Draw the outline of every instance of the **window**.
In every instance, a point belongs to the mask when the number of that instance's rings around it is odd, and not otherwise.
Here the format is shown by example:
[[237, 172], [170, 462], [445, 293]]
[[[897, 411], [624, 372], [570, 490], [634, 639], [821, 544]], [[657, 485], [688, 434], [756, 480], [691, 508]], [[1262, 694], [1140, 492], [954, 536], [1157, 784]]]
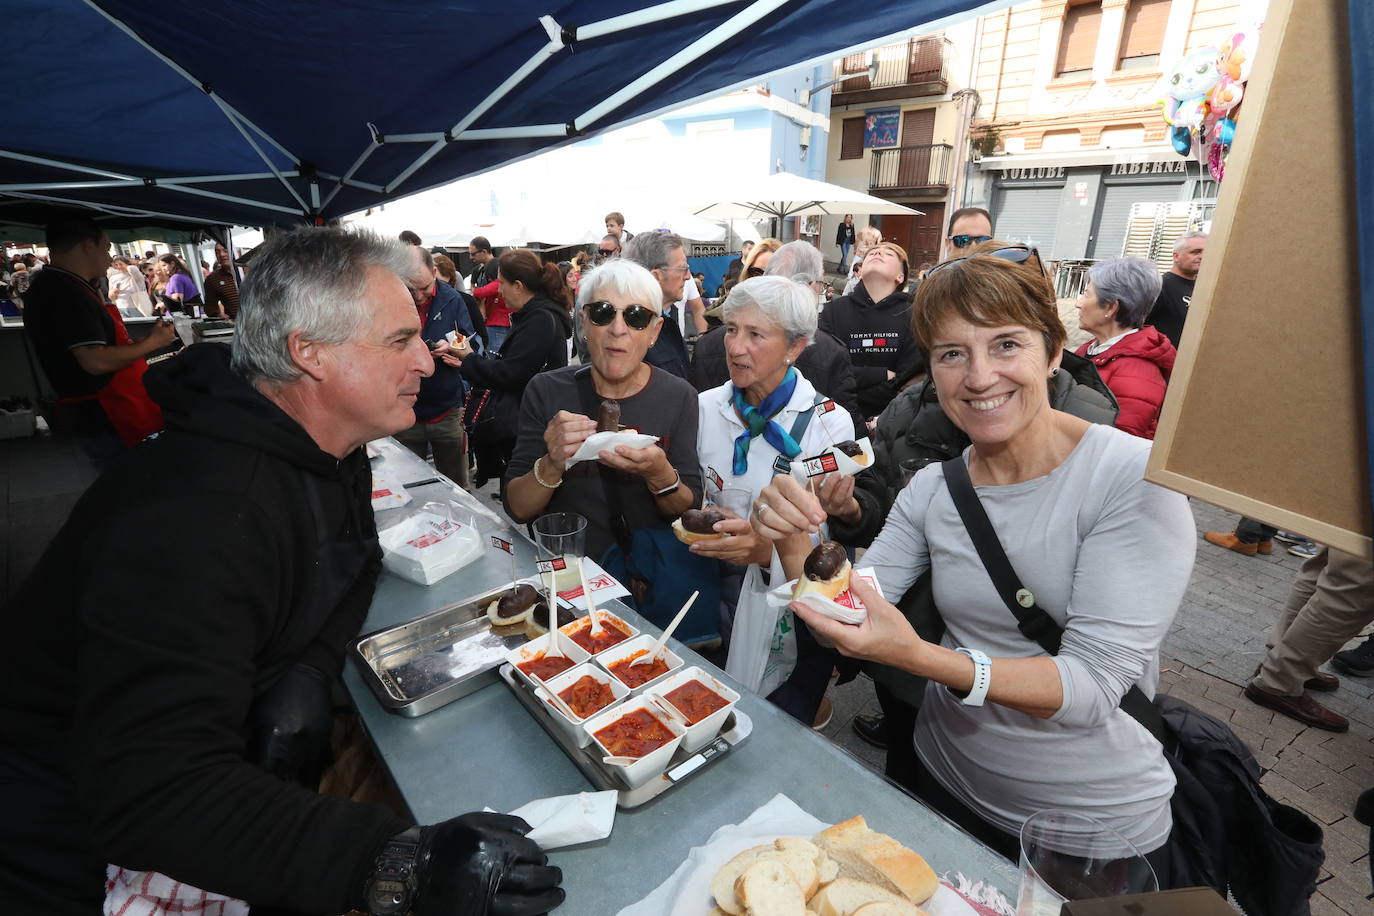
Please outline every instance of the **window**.
[[1157, 69], [1170, 9], [1170, 0], [1132, 0], [1125, 14], [1122, 40], [1117, 63], [1117, 70]]
[[857, 159], [862, 158], [865, 127], [865, 117], [855, 117], [842, 120], [842, 131], [840, 155], [840, 159]]
[[1056, 77], [1086, 77], [1091, 73], [1102, 16], [1102, 0], [1095, 1], [1068, 7], [1064, 20], [1056, 69]]

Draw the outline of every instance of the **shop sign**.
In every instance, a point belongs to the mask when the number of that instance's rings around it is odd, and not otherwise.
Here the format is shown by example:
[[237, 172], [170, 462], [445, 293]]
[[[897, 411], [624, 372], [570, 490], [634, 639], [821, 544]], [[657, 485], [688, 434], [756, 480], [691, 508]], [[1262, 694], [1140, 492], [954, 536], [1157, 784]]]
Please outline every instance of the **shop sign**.
[[898, 146], [898, 133], [900, 110], [896, 107], [880, 109], [870, 109], [865, 112], [865, 125], [864, 148], [887, 147]]
[[1123, 175], [1158, 174], [1186, 173], [1187, 160], [1181, 159], [1158, 162], [1152, 162], [1114, 163], [1110, 174], [1114, 176]]
[[1060, 179], [1065, 178], [1065, 166], [1057, 167], [1018, 167], [1005, 169], [1002, 174], [1002, 180], [1029, 180]]

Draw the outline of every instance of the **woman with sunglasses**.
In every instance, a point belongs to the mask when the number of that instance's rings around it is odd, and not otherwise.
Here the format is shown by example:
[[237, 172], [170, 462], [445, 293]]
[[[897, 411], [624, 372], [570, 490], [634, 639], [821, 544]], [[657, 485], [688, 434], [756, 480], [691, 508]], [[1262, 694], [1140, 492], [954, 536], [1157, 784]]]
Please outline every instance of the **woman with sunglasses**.
[[525, 249], [513, 249], [501, 254], [498, 263], [499, 290], [511, 315], [511, 330], [498, 353], [475, 353], [470, 340], [460, 339], [439, 356], [447, 365], [460, 367], [464, 380], [487, 393], [476, 393], [470, 398], [472, 446], [478, 458], [477, 486], [494, 477], [502, 477], [517, 439], [516, 417], [524, 390], [539, 373], [568, 365], [567, 341], [572, 332], [568, 293], [560, 270], [556, 264], [542, 264], [537, 254]]
[[719, 327], [722, 322], [721, 316], [724, 303], [735, 286], [744, 280], [764, 275], [773, 256], [782, 246], [782, 242], [776, 238], [768, 237], [757, 242], [744, 257], [740, 273], [732, 279], [728, 279], [724, 285], [722, 295], [715, 304], [703, 313], [710, 327]]
[[[607, 467], [629, 529], [667, 528], [673, 519], [698, 502], [701, 488], [696, 459], [697, 420], [695, 391], [686, 382], [643, 361], [661, 326], [662, 290], [653, 275], [635, 262], [615, 258], [581, 278], [578, 302], [591, 368], [570, 366], [536, 376], [529, 383], [519, 410], [519, 436], [506, 473], [505, 506], [513, 520], [528, 522], [547, 512], [574, 512], [587, 518], [586, 555], [600, 559], [616, 541], [601, 469]], [[639, 449], [622, 446], [600, 453], [599, 460], [568, 465], [568, 460], [596, 429], [601, 399], [615, 400], [620, 406], [619, 425], [659, 437], [659, 442]], [[582, 388], [588, 376], [597, 406], [588, 412]]]
[[[946, 629], [938, 640], [922, 638], [902, 611], [858, 580], [850, 583], [869, 611], [861, 626], [844, 625], [796, 607], [796, 614], [844, 653], [928, 679], [913, 736], [889, 728], [889, 740], [914, 743], [902, 783], [1003, 855], [1017, 855], [1020, 825], [1038, 809], [1062, 808], [1091, 817], [1119, 831], [1149, 859], [1164, 887], [1175, 886], [1179, 851], [1171, 841], [1174, 776], [1157, 740], [1117, 705], [1135, 683], [1151, 696], [1159, 676], [1159, 648], [1186, 590], [1195, 552], [1195, 527], [1185, 497], [1143, 481], [1149, 442], [1053, 408], [1050, 395], [1067, 340], [1052, 287], [1045, 276], [993, 251], [949, 261], [932, 270], [916, 295], [912, 329], [930, 360], [934, 396], [945, 416], [972, 443], [960, 456], [919, 470], [902, 490], [862, 563], [873, 566], [884, 595], [902, 597], [926, 572]], [[1023, 634], [978, 553], [946, 483], [947, 469], [965, 471], [1021, 585], [1016, 602], [1037, 605], [1063, 630], [1062, 642], [1053, 653]], [[769, 508], [757, 513], [756, 530], [777, 541], [786, 571], [799, 567], [807, 548], [804, 533], [827, 518], [821, 502], [800, 487], [763, 493]]]
[[[814, 456], [837, 443], [855, 438], [849, 414], [819, 393], [795, 367], [795, 362], [817, 333], [816, 294], [808, 287], [778, 275], [745, 279], [733, 289], [724, 304], [725, 346], [730, 376], [728, 382], [700, 394], [698, 452], [710, 497], [721, 488], [746, 490], [751, 501], [778, 475], [789, 475], [791, 459]], [[812, 639], [804, 625], [797, 627], [798, 662], [792, 676], [768, 697], [800, 721], [812, 726], [824, 695], [834, 659]], [[771, 542], [757, 536], [747, 520], [729, 519], [714, 526], [723, 538], [695, 542], [692, 552], [737, 566], [759, 565], [772, 570], [772, 583], [782, 582]], [[746, 608], [758, 607], [758, 601], [739, 599]]]

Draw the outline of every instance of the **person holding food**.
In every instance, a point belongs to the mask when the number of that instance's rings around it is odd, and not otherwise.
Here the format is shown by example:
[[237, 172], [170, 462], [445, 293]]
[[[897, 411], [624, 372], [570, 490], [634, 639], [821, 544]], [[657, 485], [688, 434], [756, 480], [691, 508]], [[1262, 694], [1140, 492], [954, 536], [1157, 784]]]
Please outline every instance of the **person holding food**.
[[[914, 734], [915, 770], [907, 780], [923, 799], [1004, 855], [1016, 857], [1019, 826], [1035, 811], [1055, 807], [1087, 815], [1119, 831], [1149, 858], [1165, 888], [1180, 861], [1172, 854], [1170, 801], [1176, 781], [1157, 741], [1117, 704], [1134, 684], [1151, 697], [1157, 684], [1159, 647], [1186, 589], [1194, 556], [1194, 525], [1185, 498], [1142, 480], [1151, 443], [1052, 408], [1047, 390], [1060, 364], [1065, 335], [1049, 280], [999, 256], [976, 254], [937, 265], [920, 288], [913, 313], [914, 334], [928, 359], [941, 409], [972, 443], [961, 457], [975, 492], [1025, 589], [1063, 630], [1062, 647], [1053, 657], [1021, 633], [970, 539], [945, 482], [945, 465], [927, 465], [902, 491], [861, 565], [873, 567], [884, 595], [902, 595], [928, 567], [947, 630], [938, 644], [921, 639], [902, 613], [856, 576], [849, 585], [868, 610], [860, 625], [842, 624], [794, 603], [796, 615], [847, 655], [877, 661], [929, 679]], [[799, 573], [812, 546], [805, 536], [827, 516], [815, 495], [781, 481], [761, 494], [754, 527], [759, 535], [777, 542], [784, 569]]]
[[[699, 394], [698, 457], [709, 487], [746, 490], [752, 500], [777, 475], [790, 475], [792, 459], [814, 456], [855, 436], [850, 414], [821, 395], [793, 365], [817, 332], [815, 294], [807, 287], [781, 276], [749, 277], [734, 287], [724, 304], [725, 346], [731, 377], [726, 383]], [[770, 694], [770, 699], [799, 720], [812, 725], [829, 679], [833, 655], [816, 644], [805, 626], [797, 626], [798, 664], [786, 682]], [[695, 541], [690, 548], [696, 554], [739, 566], [758, 565], [779, 576], [772, 543], [756, 534], [747, 519], [730, 518], [713, 523], [716, 536]], [[834, 486], [852, 491], [852, 477]], [[750, 608], [761, 605], [741, 597], [740, 603]]]
[[[589, 557], [602, 558], [619, 541], [612, 518], [624, 517], [623, 534], [655, 529], [667, 534], [669, 523], [700, 500], [701, 480], [696, 460], [697, 422], [696, 393], [685, 381], [643, 361], [662, 324], [662, 292], [655, 277], [642, 266], [622, 258], [604, 263], [581, 278], [578, 301], [591, 366], [559, 368], [530, 378], [520, 405], [515, 446], [505, 476], [505, 508], [512, 518], [526, 523], [547, 512], [574, 512], [587, 519], [586, 550]], [[622, 430], [658, 437], [658, 442], [637, 447], [621, 443], [600, 451], [593, 460], [568, 462], [591, 435]], [[506, 345], [519, 341], [519, 328]]]

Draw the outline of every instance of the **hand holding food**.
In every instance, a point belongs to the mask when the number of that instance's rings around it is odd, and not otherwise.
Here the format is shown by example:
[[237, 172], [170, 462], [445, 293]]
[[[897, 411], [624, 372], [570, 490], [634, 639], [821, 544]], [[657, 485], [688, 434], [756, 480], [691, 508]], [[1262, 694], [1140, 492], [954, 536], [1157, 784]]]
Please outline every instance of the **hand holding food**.
[[775, 476], [760, 492], [754, 503], [753, 522], [755, 530], [763, 537], [773, 541], [781, 540], [800, 533], [815, 534], [826, 519], [826, 514], [815, 495], [790, 475], [780, 474]]
[[560, 410], [549, 422], [545, 429], [544, 436], [548, 458], [546, 462], [561, 470], [569, 459], [589, 436], [596, 432], [596, 423], [583, 415]]
[[859, 625], [843, 623], [796, 601], [788, 606], [802, 618], [815, 634], [832, 643], [845, 655], [910, 668], [912, 658], [925, 644], [903, 614], [860, 576], [851, 576], [849, 582], [850, 590], [866, 609], [866, 618]]

